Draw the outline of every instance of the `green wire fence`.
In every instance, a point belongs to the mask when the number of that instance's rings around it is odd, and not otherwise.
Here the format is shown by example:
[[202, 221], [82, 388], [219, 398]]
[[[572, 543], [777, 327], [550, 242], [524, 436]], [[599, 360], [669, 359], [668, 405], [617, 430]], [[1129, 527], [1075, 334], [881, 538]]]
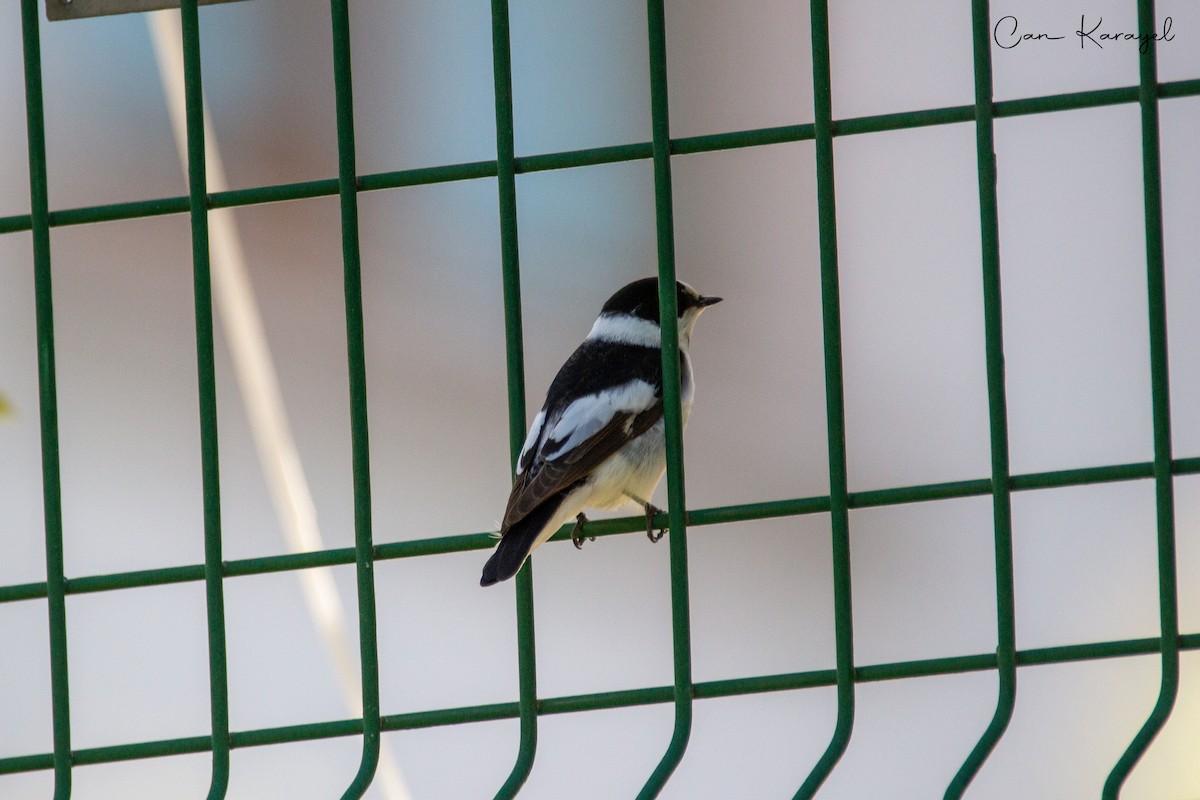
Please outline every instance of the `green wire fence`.
[[[652, 141], [523, 157], [514, 154], [508, 0], [491, 0], [497, 143], [495, 160], [362, 175], [356, 172], [348, 1], [331, 0], [338, 153], [337, 178], [211, 193], [206, 188], [197, 0], [181, 0], [187, 109], [188, 196], [50, 211], [49, 207], [37, 0], [21, 0], [31, 200], [30, 214], [0, 218], [0, 234], [31, 230], [33, 243], [47, 580], [0, 587], [0, 603], [46, 598], [48, 609], [53, 725], [53, 752], [0, 758], [0, 774], [53, 769], [56, 799], [70, 797], [73, 766], [211, 751], [210, 799], [226, 796], [231, 748], [361, 735], [362, 762], [342, 797], [361, 798], [374, 777], [383, 732], [519, 717], [519, 755], [496, 797], [515, 797], [533, 768], [540, 715], [673, 702], [676, 723], [665, 752], [638, 797], [657, 797], [687, 750], [694, 699], [827, 686], [837, 687], [837, 719], [829, 744], [794, 796], [811, 798], [836, 766], [852, 737], [856, 683], [995, 669], [1000, 683], [994, 717], [944, 793], [960, 798], [1001, 737], [1016, 707], [1018, 667], [1158, 653], [1162, 661], [1158, 703], [1107, 777], [1102, 796], [1116, 799], [1126, 778], [1168, 719], [1178, 690], [1180, 650], [1200, 648], [1200, 632], [1181, 635], [1177, 618], [1173, 476], [1200, 473], [1200, 457], [1174, 459], [1171, 451], [1158, 116], [1160, 99], [1200, 95], [1200, 79], [1159, 83], [1154, 42], [1141, 53], [1139, 85], [997, 102], [992, 97], [989, 2], [972, 0], [975, 104], [839, 120], [832, 118], [827, 0], [811, 0], [814, 123], [672, 139], [669, 133], [664, 0], [648, 0]], [[677, 353], [670, 343], [663, 354], [669, 509], [655, 524], [669, 525], [674, 684], [554, 698], [536, 695], [532, 564], [517, 577], [518, 701], [390, 715], [381, 714], [373, 562], [492, 547], [487, 532], [375, 545], [372, 537], [364, 344], [357, 204], [358, 192], [494, 176], [498, 185], [507, 358], [510, 452], [515, 463], [526, 425], [515, 175], [645, 158], [653, 160], [658, 258], [664, 343], [676, 342], [675, 279], [671, 170], [672, 156], [801, 140], [815, 141], [830, 495], [715, 508], [687, 509], [684, 496]], [[1141, 113], [1154, 457], [1148, 462], [1016, 475], [1009, 473], [993, 123], [998, 118], [1137, 102]], [[833, 137], [974, 121], [977, 146], [991, 471], [986, 478], [858, 492], [848, 491], [846, 457], [834, 177]], [[184, 212], [191, 217], [204, 510], [204, 564], [67, 578], [64, 574], [49, 232], [54, 227]], [[232, 561], [223, 560], [207, 210], [334, 195], [340, 198], [349, 373], [356, 546]], [[1156, 497], [1160, 632], [1158, 637], [1022, 650], [1016, 648], [1010, 497], [1016, 491], [1152, 478]], [[854, 663], [850, 576], [849, 509], [991, 494], [993, 507], [998, 645], [996, 652], [873, 665]], [[692, 681], [686, 526], [821, 513], [831, 515], [836, 659], [833, 669], [700, 682]], [[211, 732], [190, 737], [76, 749], [71, 744], [65, 596], [194, 581], [206, 583]], [[226, 578], [344, 564], [356, 564], [363, 717], [231, 732], [226, 667], [223, 583]], [[588, 533], [603, 536], [642, 530], [640, 517], [592, 522]], [[1154, 0], [1137, 0], [1139, 30], [1154, 30]]]

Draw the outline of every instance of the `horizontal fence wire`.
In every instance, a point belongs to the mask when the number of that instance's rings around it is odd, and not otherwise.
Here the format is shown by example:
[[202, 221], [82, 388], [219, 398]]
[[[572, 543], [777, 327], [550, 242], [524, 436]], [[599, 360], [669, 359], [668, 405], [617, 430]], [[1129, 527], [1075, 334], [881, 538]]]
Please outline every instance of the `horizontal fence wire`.
[[[811, 0], [815, 122], [672, 139], [669, 135], [664, 0], [647, 0], [652, 141], [530, 156], [514, 154], [508, 0], [491, 0], [497, 159], [362, 175], [356, 172], [348, 0], [331, 0], [338, 165], [337, 178], [208, 193], [205, 182], [199, 30], [196, 0], [181, 2], [187, 111], [188, 195], [50, 211], [36, 0], [21, 0], [31, 199], [31, 214], [0, 218], [0, 233], [33, 232], [47, 581], [0, 587], [0, 603], [46, 599], [49, 617], [54, 751], [0, 759], [0, 774], [53, 769], [56, 799], [71, 796], [71, 767], [204, 751], [213, 753], [209, 798], [223, 798], [228, 788], [229, 749], [361, 735], [361, 764], [342, 797], [360, 798], [374, 779], [382, 732], [518, 718], [521, 726], [517, 759], [497, 797], [515, 797], [533, 768], [539, 716], [673, 702], [676, 720], [670, 743], [638, 798], [657, 797], [682, 758], [691, 732], [692, 700], [828, 686], [837, 688], [838, 712], [832, 738], [795, 797], [812, 798], [847, 749], [853, 724], [856, 683], [996, 670], [1000, 681], [995, 717], [945, 792], [959, 798], [1004, 732], [1014, 706], [1018, 667], [1158, 654], [1162, 662], [1161, 692], [1154, 709], [1110, 774], [1103, 795], [1112, 799], [1169, 716], [1178, 691], [1179, 651], [1200, 649], [1200, 633], [1179, 635], [1176, 592], [1173, 478], [1200, 472], [1200, 457], [1176, 459], [1171, 455], [1158, 120], [1159, 100], [1200, 95], [1200, 79], [1158, 83], [1154, 43], [1140, 57], [1139, 85], [996, 102], [992, 99], [988, 1], [973, 0], [974, 104], [838, 120], [832, 119], [827, 0]], [[498, 182], [511, 452], [514, 462], [524, 436], [525, 407], [515, 175], [639, 160], [653, 161], [663, 341], [675, 342], [674, 253], [671, 156], [813, 140], [816, 154], [830, 494], [704, 509], [686, 509], [676, 344], [663, 349], [669, 509], [653, 521], [669, 528], [674, 679], [672, 685], [538, 699], [536, 695], [531, 566], [517, 578], [518, 701], [383, 715], [380, 708], [373, 566], [378, 561], [486, 549], [495, 543], [488, 532], [375, 544], [371, 524], [365, 363], [357, 208], [358, 192], [494, 177]], [[1154, 461], [1015, 475], [1009, 473], [1003, 371], [994, 119], [1134, 103], [1141, 111], [1154, 444]], [[975, 125], [979, 186], [991, 466], [989, 478], [851, 492], [847, 486], [832, 141], [842, 136], [969, 122]], [[190, 213], [194, 272], [205, 541], [205, 563], [71, 578], [63, 573], [49, 232], [52, 227]], [[222, 558], [207, 210], [337, 195], [340, 205], [349, 372], [355, 547], [235, 560]], [[1156, 490], [1160, 636], [1017, 650], [1014, 624], [1010, 495], [1015, 492], [1150, 479]], [[990, 495], [994, 517], [998, 639], [997, 652], [871, 665], [854, 665], [850, 599], [849, 520], [850, 510]], [[832, 669], [694, 682], [691, 673], [686, 527], [828, 513], [833, 545], [836, 666]], [[65, 596], [200, 581], [206, 583], [211, 729], [206, 735], [73, 750], [70, 741]], [[227, 579], [312, 568], [355, 564], [358, 597], [363, 716], [356, 718], [242, 731], [229, 731], [223, 588]], [[644, 530], [645, 519], [633, 517], [592, 522], [588, 535], [609, 536]], [[1153, 0], [1138, 0], [1139, 29], [1154, 28]], [[552, 538], [569, 538], [567, 525]]]
[[[686, 523], [690, 527], [826, 513], [831, 510], [830, 496], [823, 495], [687, 510]], [[1019, 492], [1150, 479], [1154, 477], [1152, 461], [1012, 475], [1010, 489]], [[848, 508], [861, 509], [991, 495], [991, 480], [981, 479], [918, 485], [848, 493]], [[203, 563], [68, 578], [63, 582], [66, 595], [83, 594], [201, 581], [205, 578]], [[312, 568], [355, 564], [355, 548], [346, 547], [224, 561], [223, 571], [226, 578], [251, 576]], [[494, 548], [495, 540], [491, 531], [374, 544], [373, 557], [376, 562]], [[587, 535], [601, 537], [646, 531], [645, 516], [590, 520]], [[43, 599], [48, 596], [46, 581], [0, 586], [0, 603]], [[1200, 457], [1173, 460], [1170, 471], [1175, 475], [1200, 475]], [[571, 525], [564, 525], [550, 541], [569, 541]], [[666, 527], [670, 517], [664, 512], [653, 517], [654, 527]]]
[[[671, 139], [671, 155], [685, 155], [811, 140], [815, 137], [813, 124], [808, 123]], [[1001, 118], [1137, 103], [1140, 87], [1132, 86], [994, 102], [994, 117]], [[497, 177], [497, 161], [480, 161], [358, 175], [357, 190], [364, 192]], [[832, 133], [835, 137], [909, 129], [975, 121], [974, 105], [959, 106], [834, 120]], [[519, 174], [652, 159], [652, 144], [647, 142], [514, 157], [514, 171]], [[190, 205], [187, 196], [179, 196], [49, 211], [49, 226], [55, 227], [187, 213]], [[338, 195], [337, 178], [324, 179], [216, 192], [208, 194], [208, 208], [230, 208]], [[1200, 95], [1200, 79], [1158, 83], [1158, 98], [1184, 98]], [[31, 230], [31, 215], [0, 216], [0, 234]]]
[[[1017, 667], [1058, 664], [1160, 653], [1160, 638], [1139, 638], [1017, 650]], [[995, 652], [971, 655], [855, 666], [852, 679], [858, 683], [984, 671], [998, 668]], [[1151, 461], [1108, 466], [1013, 475], [1010, 488], [1017, 492], [1153, 479]], [[852, 510], [991, 495], [991, 481], [982, 479], [849, 493], [848, 505]], [[687, 511], [687, 525], [695, 526], [828, 513], [831, 499], [826, 495]], [[831, 669], [693, 683], [694, 697], [700, 699], [836, 685], [836, 671]], [[674, 701], [673, 686], [657, 687], [537, 699], [538, 716], [666, 703]], [[67, 579], [65, 594], [84, 594], [204, 580], [204, 565], [200, 564]], [[382, 716], [382, 731], [392, 731], [518, 718], [518, 702], [437, 709]], [[226, 579], [311, 568], [355, 564], [355, 548], [336, 548], [319, 551], [226, 561], [223, 568]], [[212, 746], [209, 735], [73, 750], [70, 755], [72, 764], [92, 764], [207, 751]], [[356, 735], [362, 732], [361, 718], [231, 732], [230, 745], [237, 748]], [[380, 561], [486, 549], [495, 545], [490, 532], [376, 544], [372, 559]], [[644, 516], [590, 521], [588, 533], [599, 537], [645, 532]], [[0, 758], [0, 774], [49, 769], [54, 765], [53, 753]], [[0, 587], [0, 603], [47, 598], [45, 582]], [[1200, 457], [1172, 461], [1173, 475], [1200, 475]], [[1178, 636], [1179, 650], [1200, 650], [1200, 631]], [[564, 526], [551, 541], [569, 540], [570, 526]], [[654, 526], [666, 525], [667, 514], [655, 516]]]
[[[1159, 654], [1162, 646], [1160, 638], [1148, 638], [1094, 642], [1016, 651], [1017, 668]], [[994, 652], [968, 655], [857, 666], [853, 678], [858, 684], [996, 670], [997, 660]], [[708, 699], [762, 693], [836, 686], [836, 670], [826, 669], [699, 682], [692, 684], [695, 699]], [[564, 696], [538, 698], [538, 716], [614, 709], [672, 703], [675, 699], [672, 685]], [[518, 702], [447, 708], [385, 715], [381, 719], [381, 730], [390, 732], [519, 718]], [[75, 765], [91, 765], [173, 755], [207, 752], [211, 749], [211, 736], [204, 735], [72, 750], [71, 759]], [[362, 718], [356, 718], [230, 732], [230, 747], [242, 748], [362, 735]], [[52, 769], [55, 760], [52, 752], [0, 759], [0, 774]], [[1200, 633], [1182, 635], [1177, 639], [1180, 651], [1200, 650]]]

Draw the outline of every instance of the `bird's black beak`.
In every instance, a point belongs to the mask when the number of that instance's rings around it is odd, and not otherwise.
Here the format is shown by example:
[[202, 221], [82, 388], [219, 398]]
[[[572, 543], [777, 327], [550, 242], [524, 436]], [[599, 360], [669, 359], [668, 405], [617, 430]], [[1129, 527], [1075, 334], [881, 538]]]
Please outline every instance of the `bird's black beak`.
[[717, 304], [723, 300], [723, 298], [714, 296], [701, 296], [696, 304], [702, 308]]

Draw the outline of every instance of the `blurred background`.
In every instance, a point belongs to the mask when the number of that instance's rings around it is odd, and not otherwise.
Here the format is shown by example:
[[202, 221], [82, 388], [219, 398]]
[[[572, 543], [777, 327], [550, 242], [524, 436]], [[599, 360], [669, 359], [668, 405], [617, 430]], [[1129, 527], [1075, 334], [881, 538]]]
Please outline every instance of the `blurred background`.
[[[1139, 110], [1127, 105], [996, 120], [1010, 457], [1014, 473], [1152, 460]], [[835, 139], [850, 490], [983, 478], [990, 475], [974, 125], [965, 123]], [[71, 577], [202, 562], [203, 540], [189, 223], [180, 215], [52, 229], [66, 574]], [[374, 528], [377, 543], [495, 529], [509, 485], [497, 184], [486, 179], [360, 194]], [[678, 276], [726, 302], [703, 318], [693, 341], [699, 391], [686, 439], [687, 504], [693, 508], [828, 494], [813, 144], [803, 142], [673, 158]], [[348, 388], [338, 204], [334, 197], [238, 208], [235, 216], [325, 545], [353, 545]], [[358, 169], [360, 174], [495, 158], [489, 3], [354, 1], [351, 12]], [[337, 176], [330, 20], [327, 4], [256, 0], [200, 9], [204, 88], [233, 189]], [[41, 25], [51, 209], [187, 194], [145, 19], [131, 15]], [[1147, 480], [1013, 494], [1018, 648], [1158, 636], [1154, 485]], [[856, 662], [860, 665], [990, 652], [997, 646], [990, 496], [850, 512]], [[528, 415], [611, 291], [656, 269], [652, 166], [640, 161], [517, 176]], [[833, 668], [834, 646], [829, 518], [810, 516], [689, 529], [694, 676], [697, 681]], [[67, 597], [72, 736], [75, 749], [208, 733], [209, 725], [204, 585], [195, 583]], [[535, 579], [538, 687], [543, 698], [672, 682], [668, 550], [634, 534], [538, 550]], [[512, 0], [511, 17], [516, 151], [521, 156], [650, 140], [644, 4]], [[383, 713], [390, 714], [517, 699], [514, 585], [479, 589], [480, 551], [377, 563], [376, 580]], [[810, 122], [813, 116], [807, 3], [694, 1], [667, 3], [667, 39], [672, 137]], [[1093, 798], [1158, 697], [1158, 656], [1021, 668], [1014, 720], [967, 794], [974, 798]], [[995, 672], [859, 684], [854, 736], [821, 797], [939, 797], [993, 715]], [[834, 119], [973, 103], [969, 4], [947, 0], [893, 5], [860, 0], [830, 4]], [[349, 717], [333, 664], [309, 618], [295, 573], [225, 581], [231, 728], [243, 730]], [[836, 720], [833, 688], [697, 701], [691, 744], [663, 798], [790, 797], [824, 750]], [[0, 387], [15, 411], [0, 423], [0, 585], [45, 581], [31, 235], [0, 235]], [[1160, 102], [1174, 457], [1200, 457], [1200, 97]], [[541, 718], [536, 762], [522, 798], [633, 797], [668, 745], [674, 709], [662, 705]], [[1136, 30], [1134, 2], [1093, 0], [1077, 5], [995, 0], [991, 15], [1069, 39], [992, 49], [997, 100], [1137, 84], [1137, 44], [1080, 49], [1074, 35], [1081, 12], [1112, 30]], [[517, 720], [385, 734], [414, 799], [492, 797], [517, 753]], [[220, 327], [216, 330], [224, 554], [229, 560], [286, 552]], [[52, 750], [46, 601], [0, 603], [0, 757]], [[230, 798], [336, 797], [356, 772], [361, 741], [353, 737], [232, 751]], [[1126, 798], [1200, 797], [1200, 654], [1187, 652], [1174, 715], [1127, 783]], [[29, 196], [19, 11], [0, 2], [0, 217], [28, 214]], [[209, 783], [209, 754], [75, 768], [75, 798], [200, 797]], [[1175, 479], [1181, 631], [1200, 632], [1200, 475]], [[1161, 81], [1200, 78], [1200, 7], [1160, 0], [1176, 39], [1158, 45]], [[49, 797], [49, 771], [0, 776], [0, 798]], [[333, 570], [353, 621], [354, 570]]]

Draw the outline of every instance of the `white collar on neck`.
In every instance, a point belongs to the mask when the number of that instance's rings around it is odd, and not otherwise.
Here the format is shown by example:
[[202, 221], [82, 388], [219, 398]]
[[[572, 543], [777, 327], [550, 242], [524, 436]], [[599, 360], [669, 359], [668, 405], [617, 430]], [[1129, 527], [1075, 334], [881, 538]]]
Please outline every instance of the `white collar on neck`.
[[630, 314], [605, 314], [599, 315], [587, 338], [592, 340], [659, 348], [661, 344], [660, 326], [656, 323]]

